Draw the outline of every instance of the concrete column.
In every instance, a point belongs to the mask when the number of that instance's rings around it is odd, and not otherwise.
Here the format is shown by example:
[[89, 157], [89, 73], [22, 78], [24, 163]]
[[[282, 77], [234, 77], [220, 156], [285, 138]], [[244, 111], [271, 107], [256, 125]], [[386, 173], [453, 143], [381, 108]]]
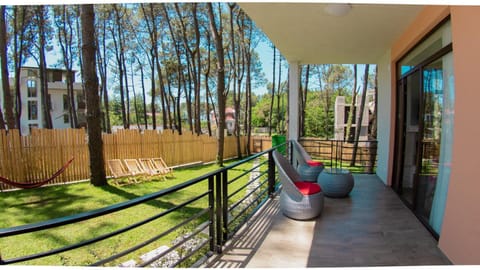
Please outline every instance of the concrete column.
[[300, 67], [298, 62], [289, 62], [289, 78], [288, 101], [288, 122], [287, 139], [295, 139], [295, 140], [299, 138], [299, 118], [300, 114], [299, 107], [300, 102], [299, 98], [300, 76]]

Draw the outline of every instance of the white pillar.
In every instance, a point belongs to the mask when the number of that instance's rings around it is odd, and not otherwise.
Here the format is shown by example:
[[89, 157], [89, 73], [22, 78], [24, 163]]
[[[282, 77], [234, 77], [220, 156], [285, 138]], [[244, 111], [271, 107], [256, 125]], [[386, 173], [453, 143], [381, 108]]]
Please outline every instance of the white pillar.
[[288, 101], [288, 129], [287, 133], [289, 141], [291, 139], [298, 140], [299, 136], [299, 102], [300, 72], [300, 67], [298, 62], [289, 62], [289, 78]]

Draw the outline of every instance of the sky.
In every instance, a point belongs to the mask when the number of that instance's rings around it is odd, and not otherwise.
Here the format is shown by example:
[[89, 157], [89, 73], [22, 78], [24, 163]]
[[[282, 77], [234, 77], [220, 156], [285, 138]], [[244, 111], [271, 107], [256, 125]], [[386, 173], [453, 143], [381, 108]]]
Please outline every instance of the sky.
[[[271, 46], [271, 42], [267, 38], [267, 40], [260, 42], [255, 50], [259, 53], [260, 60], [262, 63], [263, 71], [265, 74], [266, 79], [270, 82], [272, 79], [273, 73], [272, 69], [273, 61], [273, 50]], [[56, 63], [61, 60], [61, 56], [60, 49], [57, 44], [54, 44], [54, 50], [47, 53], [47, 64], [49, 68], [53, 68]], [[285, 64], [285, 61], [283, 61], [282, 68], [282, 81], [285, 81], [287, 78], [287, 74], [288, 70]], [[265, 86], [253, 90], [258, 95], [262, 95], [268, 92]], [[38, 65], [34, 59], [30, 58], [26, 63], [25, 66], [37, 67]], [[137, 90], [138, 92], [141, 86], [140, 78], [139, 77], [135, 85], [136, 92]], [[276, 63], [277, 67], [276, 74], [276, 79], [278, 83], [278, 50]], [[81, 72], [77, 72], [77, 76], [76, 81], [78, 82], [81, 80], [79, 76]], [[80, 67], [75, 65], [74, 70], [80, 71]], [[147, 87], [150, 85], [150, 80], [144, 82]]]
[[[364, 3], [366, 2], [371, 3], [413, 3], [418, 4], [422, 3], [433, 4], [480, 4], [480, 0], [464, 0], [462, 1], [452, 0], [391, 0], [375, 1], [371, 0], [367, 1], [353, 0], [348, 1], [336, 0], [334, 2], [344, 2], [355, 3], [359, 2]], [[264, 42], [260, 42], [256, 49], [259, 54], [265, 76], [268, 81], [272, 81], [273, 52], [269, 40]], [[51, 3], [65, 3], [57, 0], [22, 0], [9, 3], [12, 0], [1, 0], [8, 2], [4, 4], [16, 4], [23, 3], [28, 4]], [[58, 61], [58, 53], [48, 53], [47, 63], [49, 67], [53, 67], [53, 64]], [[253, 90], [258, 95], [265, 94], [267, 91], [266, 85]], [[288, 72], [286, 65], [283, 65], [282, 72], [282, 81], [287, 80]], [[37, 66], [36, 62], [32, 59], [27, 62], [26, 66]], [[86, 1], [78, 0], [66, 0], [66, 3], [83, 3]], [[140, 84], [139, 79], [135, 89], [139, 89], [141, 84]], [[100, 3], [105, 2], [104, 0], [96, 0], [95, 3]], [[313, 1], [316, 2], [333, 2], [328, 0], [324, 0], [322, 1]], [[277, 69], [276, 74], [278, 81], [278, 71]], [[74, 69], [80, 70], [79, 66]], [[283, 2], [281, 1], [272, 1], [275, 2]], [[143, 1], [135, 1], [139, 3]], [[147, 81], [145, 85], [149, 85]], [[121, 0], [118, 2], [125, 2]], [[278, 57], [277, 59], [277, 65], [278, 63]]]

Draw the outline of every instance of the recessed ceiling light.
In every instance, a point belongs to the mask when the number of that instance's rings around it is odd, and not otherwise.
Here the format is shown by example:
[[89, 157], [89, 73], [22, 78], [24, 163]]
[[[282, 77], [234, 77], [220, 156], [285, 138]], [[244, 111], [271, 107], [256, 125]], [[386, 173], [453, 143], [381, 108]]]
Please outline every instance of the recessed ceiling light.
[[338, 16], [338, 17], [347, 15], [350, 11], [352, 8], [351, 4], [345, 3], [340, 3], [336, 4], [332, 3], [333, 4], [327, 4], [324, 9], [327, 14], [334, 16]]

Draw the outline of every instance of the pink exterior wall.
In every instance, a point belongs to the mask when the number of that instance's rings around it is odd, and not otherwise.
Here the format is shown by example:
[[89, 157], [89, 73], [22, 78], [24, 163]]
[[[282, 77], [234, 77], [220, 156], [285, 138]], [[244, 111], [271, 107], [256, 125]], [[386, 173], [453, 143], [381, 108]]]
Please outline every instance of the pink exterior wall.
[[452, 168], [442, 232], [440, 236], [439, 246], [454, 264], [480, 264], [480, 161], [480, 146], [478, 142], [480, 135], [479, 117], [480, 87], [479, 75], [480, 55], [480, 33], [478, 29], [480, 22], [480, 7], [451, 7], [452, 33], [453, 42], [455, 93], [454, 136], [452, 156]]
[[[480, 61], [480, 33], [477, 28], [480, 23], [480, 7], [434, 6], [427, 6], [411, 26], [404, 33], [392, 47], [391, 53], [392, 89], [396, 89], [396, 76], [395, 63], [426, 34], [443, 19], [451, 14], [453, 44], [455, 92], [454, 139], [453, 145], [451, 174], [445, 214], [439, 241], [439, 247], [454, 264], [480, 264], [480, 180], [479, 161], [480, 145], [477, 141], [480, 137], [479, 113], [480, 91], [479, 69]], [[391, 179], [392, 171], [394, 138], [390, 138], [389, 178]], [[395, 129], [395, 94], [392, 94], [391, 129]]]

